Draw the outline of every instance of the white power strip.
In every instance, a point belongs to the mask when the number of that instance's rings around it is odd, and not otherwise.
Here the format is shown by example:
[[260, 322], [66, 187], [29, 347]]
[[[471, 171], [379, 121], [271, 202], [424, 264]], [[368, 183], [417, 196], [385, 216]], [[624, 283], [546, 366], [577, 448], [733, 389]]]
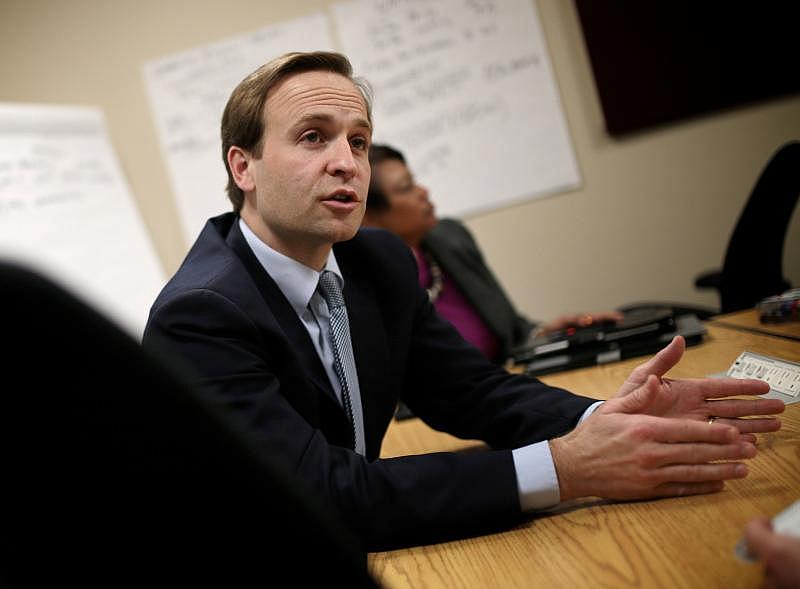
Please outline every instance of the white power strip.
[[727, 376], [744, 379], [751, 378], [765, 381], [770, 384], [770, 388], [774, 391], [793, 398], [800, 397], [800, 364], [746, 351], [741, 353], [737, 359], [731, 366], [727, 372]]
[[[754, 353], [745, 351], [737, 359], [728, 370], [727, 376], [737, 378], [752, 378], [769, 382], [771, 390], [800, 401], [800, 364]], [[796, 500], [772, 519], [773, 528], [777, 533], [800, 537], [800, 500]], [[753, 556], [748, 552], [745, 540], [742, 538], [735, 547], [735, 554], [742, 560], [748, 562], [754, 562]]]

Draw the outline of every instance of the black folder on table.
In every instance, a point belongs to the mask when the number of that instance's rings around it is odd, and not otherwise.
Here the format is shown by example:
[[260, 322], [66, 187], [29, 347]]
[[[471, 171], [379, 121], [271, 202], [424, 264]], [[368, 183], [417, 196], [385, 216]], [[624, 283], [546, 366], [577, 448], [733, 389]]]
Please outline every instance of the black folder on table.
[[682, 335], [689, 346], [701, 343], [706, 329], [695, 314], [674, 315], [668, 310], [649, 310], [627, 312], [623, 321], [617, 324], [578, 329], [569, 333], [560, 332], [536, 339], [525, 348], [516, 350], [513, 357], [515, 363], [524, 365], [526, 374], [539, 375], [602, 364], [655, 353], [664, 347], [677, 335]]

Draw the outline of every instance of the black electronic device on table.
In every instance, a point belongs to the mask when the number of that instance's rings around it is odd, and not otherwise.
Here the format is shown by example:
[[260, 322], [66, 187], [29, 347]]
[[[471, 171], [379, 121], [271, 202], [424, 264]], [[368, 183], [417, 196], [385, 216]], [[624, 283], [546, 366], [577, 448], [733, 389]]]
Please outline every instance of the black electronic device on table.
[[704, 326], [694, 314], [673, 315], [670, 311], [655, 311], [643, 310], [626, 313], [622, 323], [604, 328], [590, 329], [590, 333], [577, 338], [573, 336], [560, 337], [553, 333], [547, 341], [533, 342], [527, 351], [518, 355], [516, 362], [525, 366], [525, 373], [534, 376], [602, 364], [655, 353], [664, 347], [677, 335], [683, 335], [687, 346], [695, 345], [701, 342], [705, 332]]
[[521, 364], [541, 358], [581, 351], [613, 349], [615, 342], [627, 342], [643, 339], [651, 339], [664, 332], [675, 331], [675, 317], [669, 309], [646, 308], [627, 311], [619, 322], [603, 321], [580, 327], [571, 327], [539, 336], [528, 342], [523, 346], [512, 351], [512, 359], [515, 364]]

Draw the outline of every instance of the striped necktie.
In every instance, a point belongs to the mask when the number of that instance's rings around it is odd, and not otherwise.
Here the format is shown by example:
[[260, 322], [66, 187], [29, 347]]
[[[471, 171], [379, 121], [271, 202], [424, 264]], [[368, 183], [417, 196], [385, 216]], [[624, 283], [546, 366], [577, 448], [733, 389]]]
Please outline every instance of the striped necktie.
[[355, 417], [351, 394], [358, 390], [357, 374], [353, 355], [347, 311], [341, 290], [336, 275], [332, 272], [326, 270], [321, 273], [319, 280], [319, 290], [328, 307], [330, 319], [330, 337], [334, 358], [334, 368], [340, 383], [342, 403], [353, 430], [353, 436], [356, 452], [364, 455], [365, 449], [359, 394], [356, 410], [360, 413]]

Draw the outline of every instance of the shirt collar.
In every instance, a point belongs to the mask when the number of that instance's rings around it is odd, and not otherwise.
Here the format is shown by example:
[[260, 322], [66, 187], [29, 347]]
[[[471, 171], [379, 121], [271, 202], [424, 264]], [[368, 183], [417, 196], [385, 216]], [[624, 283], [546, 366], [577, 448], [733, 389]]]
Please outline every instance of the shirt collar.
[[[321, 273], [273, 249], [256, 236], [240, 216], [239, 225], [245, 239], [260, 263], [276, 283], [299, 317], [306, 311], [310, 300], [317, 288], [319, 279]], [[337, 278], [340, 287], [344, 287], [344, 281], [333, 251], [331, 250], [323, 270], [332, 271]]]

